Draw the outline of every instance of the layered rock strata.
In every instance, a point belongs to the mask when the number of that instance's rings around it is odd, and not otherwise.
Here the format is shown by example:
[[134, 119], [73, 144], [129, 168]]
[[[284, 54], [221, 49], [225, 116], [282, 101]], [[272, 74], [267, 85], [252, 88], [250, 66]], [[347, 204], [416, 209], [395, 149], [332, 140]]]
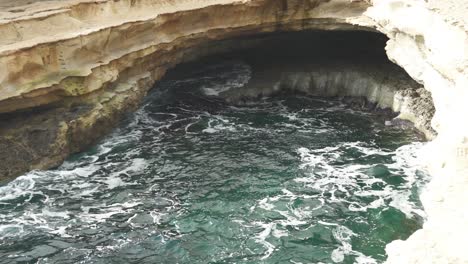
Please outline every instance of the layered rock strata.
[[[13, 177], [25, 171], [56, 166], [67, 156], [86, 147], [112, 128], [123, 113], [134, 108], [154, 82], [163, 76], [166, 70], [183, 61], [252, 44], [245, 42], [237, 41], [214, 44], [217, 40], [230, 39], [273, 32], [316, 30], [372, 30], [371, 27], [362, 27], [351, 24], [348, 20], [358, 18], [367, 8], [366, 3], [343, 1], [311, 1], [307, 0], [281, 1], [267, 0], [245, 1], [158, 1], [67, 1], [55, 2], [45, 1], [22, 7], [5, 5], [6, 11], [0, 25], [0, 31], [4, 37], [0, 41], [0, 64], [5, 66], [0, 69], [0, 116], [3, 121], [0, 143], [3, 147], [0, 156], [7, 161], [0, 168], [3, 178]], [[42, 143], [38, 145], [34, 140], [37, 134], [46, 134]], [[38, 117], [39, 110], [46, 126], [29, 119]], [[392, 96], [386, 93], [387, 101], [391, 101]], [[12, 112], [25, 114], [11, 115]], [[384, 107], [392, 107], [387, 102]]]
[[[0, 59], [0, 111], [2, 120], [0, 156], [7, 161], [0, 165], [1, 178], [10, 178], [29, 170], [57, 166], [68, 154], [81, 150], [107, 131], [119, 119], [112, 117], [133, 108], [146, 92], [168, 69], [181, 62], [228, 49], [229, 44], [209, 46], [213, 41], [270, 32], [313, 29], [334, 30], [354, 30], [362, 28], [346, 22], [347, 18], [361, 14], [367, 7], [359, 2], [350, 6], [348, 1], [278, 1], [274, 0], [246, 1], [209, 0], [205, 1], [158, 1], [154, 0], [138, 1], [128, 0], [106, 1], [61, 1], [56, 5], [50, 1], [36, 2], [31, 5], [22, 7], [6, 7], [6, 13], [0, 23]], [[23, 117], [14, 120], [26, 120], [43, 109], [53, 107], [43, 120], [51, 116], [60, 120], [60, 129], [51, 129], [36, 122], [25, 122], [36, 126], [13, 125], [11, 112], [24, 112]], [[33, 140], [38, 130], [47, 135], [48, 142], [38, 146]], [[74, 111], [84, 105], [88, 111], [63, 119], [61, 113]], [[20, 126], [23, 132], [14, 132]]]
[[[377, 91], [374, 100], [401, 112], [400, 117], [414, 122], [428, 135], [427, 120], [430, 116], [425, 106], [433, 101], [436, 111], [432, 124], [438, 135], [427, 150], [431, 172], [434, 178], [421, 198], [429, 217], [423, 228], [405, 242], [394, 242], [387, 247], [390, 263], [468, 263], [468, 254], [463, 247], [467, 244], [468, 224], [467, 206], [462, 202], [468, 199], [468, 125], [466, 118], [468, 111], [467, 44], [466, 4], [461, 0], [435, 1], [420, 1], [374, 0], [371, 7], [367, 1], [330, 0], [115, 0], [12, 1], [0, 0], [0, 159], [0, 179], [10, 178], [29, 170], [47, 168], [60, 164], [67, 155], [81, 150], [109, 131], [125, 113], [135, 108], [148, 90], [170, 68], [179, 63], [212, 54], [242, 47], [235, 41], [224, 41], [224, 45], [214, 45], [217, 41], [272, 32], [315, 30], [379, 31], [388, 36], [387, 51], [389, 58], [404, 69], [415, 80], [426, 88], [399, 89], [384, 97], [386, 88]], [[308, 73], [315, 80], [320, 80], [319, 73]]]

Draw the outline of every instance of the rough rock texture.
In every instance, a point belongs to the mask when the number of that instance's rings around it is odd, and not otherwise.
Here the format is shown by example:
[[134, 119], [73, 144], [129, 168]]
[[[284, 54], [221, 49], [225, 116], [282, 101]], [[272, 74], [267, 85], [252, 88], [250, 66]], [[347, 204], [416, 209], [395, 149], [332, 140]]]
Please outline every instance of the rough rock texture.
[[417, 129], [423, 133], [427, 139], [435, 139], [436, 133], [431, 126], [431, 120], [434, 114], [434, 109], [430, 93], [420, 86], [415, 82], [397, 66], [389, 64], [374, 64], [370, 62], [363, 63], [323, 61], [306, 63], [296, 61], [278, 65], [273, 62], [262, 66], [258, 69], [254, 68], [252, 77], [245, 86], [229, 90], [220, 95], [230, 102], [237, 103], [250, 98], [280, 94], [286, 91], [297, 92], [313, 96], [344, 97], [364, 98], [378, 109], [391, 109], [399, 113], [397, 119], [401, 119], [411, 121]]
[[[116, 123], [118, 114], [132, 109], [156, 80], [160, 79], [166, 70], [183, 61], [238, 47], [237, 43], [210, 46], [214, 41], [269, 32], [311, 29], [333, 29], [352, 30], [362, 28], [346, 22], [347, 18], [361, 14], [367, 7], [361, 4], [350, 5], [348, 1], [316, 1], [302, 0], [286, 1], [266, 0], [244, 1], [212, 0], [198, 1], [178, 0], [162, 1], [156, 0], [42, 1], [23, 6], [14, 5], [9, 1], [0, 1], [0, 6], [4, 6], [0, 23], [0, 103], [2, 143], [6, 147], [0, 149], [0, 156], [16, 164], [1, 162], [0, 168], [1, 179], [10, 178], [31, 169], [52, 167], [57, 165], [69, 154], [84, 148], [94, 139], [99, 138]], [[56, 122], [43, 123], [24, 121], [23, 132], [13, 132], [10, 112], [26, 111], [19, 120], [30, 120], [40, 108], [55, 106], [47, 116], [55, 117], [64, 112], [71, 112], [81, 104], [90, 110], [79, 115], [57, 118], [64, 123], [59, 130]], [[38, 129], [47, 131], [49, 143], [35, 144], [33, 132]], [[83, 132], [82, 136], [72, 130]], [[85, 139], [81, 143], [77, 137]]]
[[[465, 1], [374, 0], [371, 7], [367, 1], [325, 0], [73, 0], [51, 1], [0, 0], [0, 114], [0, 178], [12, 177], [31, 169], [56, 166], [69, 154], [82, 149], [110, 130], [124, 113], [134, 108], [152, 85], [170, 68], [181, 62], [239, 47], [234, 41], [220, 45], [210, 45], [216, 40], [223, 40], [269, 32], [312, 30], [361, 30], [380, 31], [388, 36], [387, 53], [391, 60], [406, 70], [412, 78], [421, 84], [431, 93], [436, 111], [432, 125], [438, 134], [427, 150], [431, 171], [434, 178], [421, 198], [429, 217], [423, 229], [418, 231], [405, 242], [398, 241], [390, 244], [387, 249], [390, 263], [468, 263], [467, 239], [468, 229], [468, 208], [464, 201], [468, 201], [468, 110], [466, 102], [468, 95], [468, 51]], [[423, 105], [428, 103], [426, 92], [418, 91], [394, 93], [393, 108], [402, 112], [400, 117], [419, 123], [413, 118], [427, 115]]]
[[427, 90], [423, 88], [417, 89], [410, 89], [400, 90], [396, 91], [393, 97], [394, 99], [392, 106], [393, 110], [400, 113], [397, 119], [407, 120], [413, 123], [416, 128], [425, 134], [427, 139], [434, 139], [437, 135], [436, 131], [432, 128], [431, 123], [433, 117], [435, 113], [435, 108], [433, 104], [432, 96]]
[[[133, 109], [151, 86], [156, 81], [170, 68], [179, 63], [206, 55], [242, 47], [243, 43], [235, 42], [209, 46], [215, 41], [274, 32], [314, 30], [374, 30], [367, 25], [363, 27], [352, 24], [351, 20], [359, 19], [368, 6], [365, 2], [352, 3], [347, 0], [253, 0], [249, 1], [211, 0], [200, 1], [174, 0], [163, 1], [151, 0], [90, 1], [86, 0], [37, 1], [21, 6], [21, 1], [14, 5], [10, 1], [0, 0], [0, 6], [4, 7], [0, 19], [0, 66], [0, 118], [5, 120], [0, 131], [7, 147], [0, 149], [0, 156], [13, 162], [0, 164], [0, 178], [10, 178], [29, 170], [56, 166], [69, 154], [83, 149], [115, 125], [121, 113]], [[27, 111], [22, 117], [14, 120], [25, 120], [21, 124], [38, 123], [28, 120], [39, 108], [54, 106], [56, 114], [45, 114], [65, 121], [61, 129], [55, 128], [60, 122], [51, 122], [41, 126], [23, 125], [24, 131], [35, 131], [37, 126], [48, 134], [49, 143], [38, 144], [26, 138], [34, 137], [34, 133], [17, 133], [11, 128], [9, 112]], [[81, 105], [86, 105], [87, 111], [73, 117], [58, 117], [61, 113], [72, 112]], [[379, 95], [368, 89], [371, 98], [384, 97], [391, 101], [392, 94]], [[79, 134], [69, 131], [74, 128], [83, 132], [83, 143], [74, 138]], [[106, 123], [107, 129], [93, 124]], [[86, 118], [87, 122], [76, 122], [81, 118]], [[10, 152], [19, 153], [12, 157]]]
[[[366, 8], [361, 4], [350, 5], [347, 1], [297, 0], [284, 1], [270, 0], [238, 1], [226, 0], [210, 0], [200, 1], [178, 0], [167, 1], [145, 0], [138, 1], [128, 0], [114, 1], [71, 1], [68, 8], [49, 10], [31, 14], [14, 13], [18, 16], [0, 24], [0, 64], [7, 66], [0, 69], [0, 112], [7, 112], [53, 103], [67, 97], [90, 93], [122, 77], [122, 72], [139, 65], [151, 59], [152, 69], [158, 66], [156, 54], [175, 48], [179, 45], [193, 46], [198, 42], [256, 33], [284, 30], [327, 29], [355, 29], [359, 28], [346, 22], [347, 18], [361, 14]], [[139, 71], [147, 73], [153, 69]], [[309, 18], [315, 19], [303, 21]]]
[[468, 252], [465, 247], [468, 243], [468, 163], [468, 106], [466, 102], [468, 98], [468, 2], [462, 0], [434, 1], [421, 1], [373, 0], [373, 6], [365, 14], [370, 20], [361, 19], [360, 24], [375, 25], [378, 30], [386, 34], [390, 39], [386, 49], [390, 59], [405, 69], [415, 80], [424, 85], [425, 89], [431, 92], [436, 111], [432, 124], [438, 135], [429, 145], [423, 154], [430, 169], [433, 178], [422, 195], [421, 199], [428, 216], [423, 228], [415, 233], [406, 241], [397, 241], [387, 245], [388, 263], [468, 263]]

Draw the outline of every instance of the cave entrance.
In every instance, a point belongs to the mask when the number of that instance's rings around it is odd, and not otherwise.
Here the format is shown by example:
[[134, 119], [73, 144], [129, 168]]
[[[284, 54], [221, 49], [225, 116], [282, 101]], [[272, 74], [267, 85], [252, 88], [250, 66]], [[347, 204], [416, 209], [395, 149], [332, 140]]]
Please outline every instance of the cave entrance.
[[301, 32], [267, 33], [224, 40], [208, 42], [188, 51], [185, 62], [177, 66], [177, 70], [168, 72], [167, 78], [176, 78], [193, 73], [192, 69], [203, 68], [203, 66], [221, 60], [239, 60], [245, 62], [252, 72], [245, 84], [233, 89], [220, 88], [223, 91], [211, 91], [231, 103], [239, 103], [255, 98], [286, 92], [302, 93], [311, 96], [322, 96], [343, 99], [352, 105], [366, 108], [393, 111], [398, 118], [387, 123], [407, 127], [412, 125], [428, 139], [433, 139], [436, 134], [430, 124], [435, 111], [430, 93], [423, 88], [402, 69], [390, 61], [385, 52], [387, 37], [382, 34], [368, 31], [303, 31]]
[[[392, 107], [397, 90], [412, 88], [414, 83], [402, 70], [388, 61], [384, 52], [385, 37], [371, 32], [305, 32], [260, 35], [208, 43], [186, 51], [185, 63], [173, 68], [152, 90], [141, 107], [103, 140], [86, 151], [71, 157], [60, 167], [47, 171], [34, 171], [1, 187], [0, 191], [10, 195], [0, 209], [4, 222], [20, 223], [3, 229], [6, 247], [2, 251], [7, 256], [21, 256], [27, 247], [28, 260], [39, 260], [46, 254], [50, 262], [92, 260], [107, 262], [129, 262], [218, 263], [222, 262], [255, 263], [377, 263], [386, 260], [385, 245], [396, 239], [405, 239], [422, 226], [424, 214], [417, 193], [428, 177], [411, 159], [424, 143], [417, 133], [388, 123], [394, 116], [378, 109]], [[68, 251], [49, 246], [52, 235], [55, 244], [66, 243]], [[22, 230], [30, 230], [34, 237], [17, 235]], [[48, 227], [38, 227], [39, 220]]]

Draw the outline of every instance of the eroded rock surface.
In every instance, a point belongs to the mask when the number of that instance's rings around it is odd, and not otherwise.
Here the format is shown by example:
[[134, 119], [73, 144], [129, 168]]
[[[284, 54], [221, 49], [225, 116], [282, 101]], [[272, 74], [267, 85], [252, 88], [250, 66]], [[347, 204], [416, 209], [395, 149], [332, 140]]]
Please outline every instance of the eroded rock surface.
[[[118, 119], [109, 116], [132, 109], [150, 88], [168, 69], [181, 62], [240, 47], [244, 44], [234, 43], [212, 44], [218, 40], [230, 39], [271, 32], [300, 31], [309, 29], [342, 30], [371, 29], [346, 22], [348, 18], [361, 15], [367, 8], [366, 3], [351, 3], [347, 1], [316, 1], [302, 0], [286, 1], [266, 0], [244, 1], [217, 0], [195, 1], [180, 0], [164, 1], [149, 0], [141, 1], [82, 1], [34, 1], [30, 4], [13, 5], [8, 1], [2, 1], [1, 5], [5, 7], [0, 22], [0, 66], [0, 113], [8, 117], [8, 113], [25, 111], [31, 114], [42, 107], [61, 109], [58, 113], [70, 111], [78, 105], [87, 105], [89, 111], [65, 122], [63, 129], [51, 128], [49, 133], [56, 134], [49, 139], [64, 138], [68, 141], [73, 140], [69, 130], [71, 122], [82, 131], [91, 131], [100, 120], [115, 120], [104, 123], [112, 127]], [[5, 163], [0, 166], [2, 178], [13, 177], [30, 169], [45, 168], [59, 164], [64, 157], [87, 146], [87, 140], [81, 144], [81, 148], [60, 144], [51, 139], [49, 146], [55, 149], [49, 153], [62, 153], [51, 161], [49, 157], [41, 154], [43, 147], [30, 143], [17, 145], [16, 153], [28, 148], [28, 159], [16, 159], [15, 167]], [[109, 128], [91, 132], [96, 139]], [[23, 135], [20, 133], [13, 133], [4, 125], [5, 135]], [[23, 138], [5, 137], [17, 142], [22, 142]], [[11, 151], [4, 148], [6, 156]], [[84, 118], [87, 122], [78, 122]]]
[[[383, 32], [389, 39], [386, 49], [389, 58], [404, 69], [410, 76], [426, 89], [421, 91], [419, 84], [405, 89], [396, 89], [384, 97], [381, 90], [368, 98], [400, 112], [400, 118], [410, 120], [427, 135], [438, 135], [428, 148], [428, 162], [434, 178], [421, 198], [429, 216], [424, 228], [417, 232], [405, 242], [394, 242], [388, 246], [389, 263], [468, 263], [468, 253], [463, 247], [468, 243], [468, 209], [464, 201], [468, 200], [468, 125], [465, 118], [468, 114], [468, 76], [468, 36], [466, 22], [466, 2], [462, 0], [439, 1], [393, 0], [358, 1], [340, 0], [126, 0], [114, 1], [108, 0], [18, 1], [0, 0], [0, 149], [0, 179], [11, 178], [29, 170], [48, 168], [58, 165], [70, 154], [81, 150], [109, 131], [125, 113], [135, 108], [153, 84], [163, 76], [167, 70], [179, 63], [218, 53], [250, 46], [256, 43], [229, 41], [236, 38], [274, 32], [314, 30], [361, 30]], [[432, 116], [431, 102], [436, 109], [431, 130], [427, 119]], [[310, 72], [301, 77], [318, 80], [317, 73]]]
[[403, 68], [431, 94], [436, 112], [431, 124], [439, 135], [429, 145], [423, 154], [433, 177], [421, 197], [428, 217], [423, 229], [419, 230], [406, 241], [396, 241], [387, 246], [389, 256], [388, 263], [468, 263], [468, 252], [463, 248], [468, 242], [468, 206], [464, 201], [468, 201], [468, 123], [465, 119], [468, 115], [468, 106], [466, 102], [468, 95], [468, 33], [467, 26], [468, 2], [461, 0], [435, 1], [419, 1], [373, 0], [373, 6], [364, 14], [371, 20], [360, 24], [375, 25], [378, 30], [386, 34], [390, 39], [386, 48], [389, 58]]
[[[51, 134], [49, 148], [39, 145], [34, 145], [34, 141], [18, 144], [14, 152], [28, 149], [28, 159], [13, 159], [15, 167], [8, 163], [0, 166], [0, 171], [3, 178], [13, 177], [30, 169], [47, 168], [57, 165], [69, 154], [84, 148], [115, 125], [120, 114], [134, 108], [149, 88], [170, 68], [181, 62], [208, 55], [255, 45], [252, 41], [238, 41], [215, 43], [217, 41], [277, 32], [313, 30], [375, 30], [370, 26], [356, 26], [353, 21], [359, 19], [368, 7], [367, 2], [350, 2], [346, 0], [323, 1], [297, 0], [282, 1], [270, 0], [237, 1], [217, 0], [195, 1], [173, 0], [169, 1], [79, 1], [37, 1], [22, 6], [3, 1], [4, 9], [0, 23], [0, 31], [4, 37], [0, 41], [0, 75], [0, 113], [7, 118], [11, 112], [27, 112], [21, 120], [27, 120], [37, 109], [53, 106], [58, 116], [85, 104], [89, 111], [71, 119], [56, 117], [65, 120], [61, 130], [56, 128], [60, 122], [53, 122], [41, 128]], [[391, 107], [393, 93], [379, 94], [377, 90], [368, 89], [370, 100], [387, 100], [383, 107]], [[29, 134], [12, 132], [4, 125], [5, 138], [21, 143]], [[83, 142], [76, 141], [69, 128], [76, 127], [86, 135]], [[104, 122], [110, 128], [96, 130], [94, 123]], [[42, 155], [44, 149], [55, 155]], [[60, 144], [56, 142], [60, 137], [64, 142]], [[3, 155], [8, 156], [7, 147]], [[320, 81], [320, 77], [316, 75], [315, 80]], [[85, 118], [86, 122], [76, 121]]]

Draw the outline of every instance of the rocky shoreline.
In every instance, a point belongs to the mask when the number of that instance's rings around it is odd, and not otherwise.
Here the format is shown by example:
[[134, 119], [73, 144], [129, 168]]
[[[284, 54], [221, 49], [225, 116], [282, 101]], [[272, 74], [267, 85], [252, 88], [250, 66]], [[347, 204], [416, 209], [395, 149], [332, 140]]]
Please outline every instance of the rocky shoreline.
[[[224, 56], [243, 57], [242, 53], [261, 53], [265, 46], [271, 46], [268, 54], [263, 54], [261, 58], [250, 58], [254, 65], [258, 60], [268, 65], [257, 65], [252, 79], [243, 87], [222, 95], [228, 102], [235, 103], [241, 99], [272, 95], [281, 91], [300, 92], [313, 96], [348, 97], [364, 98], [379, 109], [387, 109], [403, 113], [399, 118], [412, 121], [428, 140], [434, 138], [436, 133], [430, 127], [433, 111], [428, 109], [432, 107], [431, 100], [426, 107], [415, 107], [419, 101], [415, 91], [420, 86], [398, 67], [384, 61], [385, 57], [379, 47], [372, 51], [367, 49], [359, 51], [356, 47], [365, 45], [366, 41], [380, 42], [378, 34], [361, 32], [356, 40], [348, 39], [348, 47], [319, 47], [336, 41], [332, 34], [314, 32], [299, 33], [278, 33], [208, 42], [203, 41], [191, 42], [186, 46], [180, 44], [177, 49], [159, 52], [128, 71], [122, 81], [118, 80], [101, 89], [82, 95], [64, 97], [61, 101], [30, 109], [0, 114], [0, 157], [7, 162], [0, 164], [1, 179], [7, 180], [33, 169], [48, 169], [58, 166], [71, 154], [82, 151], [110, 132], [124, 115], [136, 109], [154, 83], [165, 75], [166, 71], [180, 63], [192, 61], [215, 54]], [[277, 50], [290, 50], [289, 58], [276, 57]], [[353, 63], [345, 62], [355, 60], [366, 60], [366, 56], [373, 61], [372, 56], [381, 58], [376, 61]], [[354, 53], [351, 58], [342, 58], [346, 49]], [[304, 42], [300, 45], [288, 44], [288, 40], [293, 43]], [[307, 37], [319, 33], [319, 37]], [[415, 110], [428, 114], [420, 115]], [[312, 47], [317, 51], [308, 51]], [[307, 63], [309, 59], [315, 63]]]
[[[392, 95], [384, 96], [385, 105], [400, 113], [399, 118], [412, 121], [426, 136], [432, 133], [434, 138], [425, 152], [426, 163], [434, 178], [421, 198], [429, 218], [423, 227], [406, 241], [393, 242], [388, 247], [389, 263], [468, 263], [468, 254], [462, 247], [467, 244], [468, 222], [465, 202], [468, 197], [468, 123], [464, 121], [467, 115], [468, 59], [466, 49], [468, 41], [465, 12], [457, 11], [466, 7], [462, 0], [449, 0], [441, 4], [434, 0], [424, 1], [373, 0], [371, 5], [366, 1], [332, 0], [206, 0], [202, 1], [184, 0], [157, 1], [153, 0], [80, 0], [19, 2], [13, 6], [9, 0], [0, 0], [0, 34], [0, 151], [0, 179], [10, 179], [29, 170], [49, 168], [59, 165], [69, 154], [82, 150], [110, 131], [126, 113], [136, 108], [149, 89], [171, 68], [180, 63], [211, 55], [254, 45], [256, 41], [240, 44], [232, 39], [268, 33], [314, 30], [337, 31], [360, 31], [381, 32], [389, 38], [385, 49], [389, 58], [404, 69], [415, 82], [410, 89], [400, 89]], [[372, 98], [377, 102], [382, 90], [376, 89], [370, 97], [368, 93], [349, 94]]]

